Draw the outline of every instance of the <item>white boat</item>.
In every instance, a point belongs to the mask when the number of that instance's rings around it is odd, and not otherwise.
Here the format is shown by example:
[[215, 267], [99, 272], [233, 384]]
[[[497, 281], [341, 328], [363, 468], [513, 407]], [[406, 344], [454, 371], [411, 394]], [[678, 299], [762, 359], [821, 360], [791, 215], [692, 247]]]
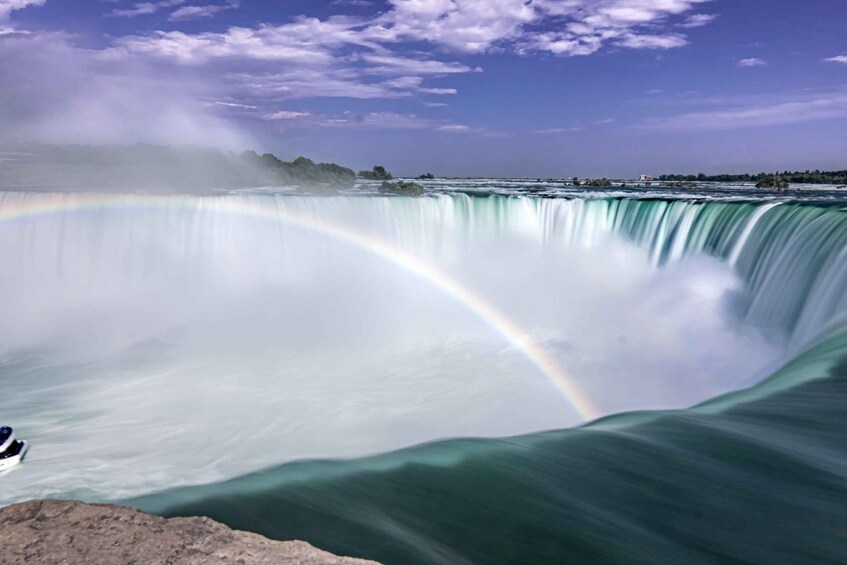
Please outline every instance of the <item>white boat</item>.
[[5, 471], [20, 464], [23, 460], [29, 448], [28, 442], [15, 439], [12, 428], [6, 427], [0, 427], [0, 472]]
[[4, 452], [11, 444], [14, 440], [14, 433], [12, 427], [0, 427], [0, 453]]

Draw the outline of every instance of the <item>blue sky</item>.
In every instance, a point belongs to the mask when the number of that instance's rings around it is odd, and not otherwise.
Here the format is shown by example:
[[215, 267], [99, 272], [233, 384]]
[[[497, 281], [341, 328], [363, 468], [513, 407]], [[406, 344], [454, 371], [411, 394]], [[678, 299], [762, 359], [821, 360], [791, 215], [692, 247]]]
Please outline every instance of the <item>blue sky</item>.
[[284, 0], [163, 0], [147, 2], [120, 0], [0, 0], [0, 117], [7, 137], [53, 141], [185, 143], [268, 150], [290, 159], [300, 154], [361, 168], [378, 162], [401, 174], [560, 176], [631, 176], [639, 173], [755, 171], [790, 168], [847, 168], [847, 4], [842, 0]]

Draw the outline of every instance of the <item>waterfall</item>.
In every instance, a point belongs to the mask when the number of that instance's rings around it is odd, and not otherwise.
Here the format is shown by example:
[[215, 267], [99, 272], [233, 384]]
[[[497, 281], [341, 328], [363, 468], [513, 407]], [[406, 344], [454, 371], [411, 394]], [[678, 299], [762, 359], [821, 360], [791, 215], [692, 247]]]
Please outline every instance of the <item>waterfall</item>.
[[[847, 309], [847, 221], [839, 208], [791, 203], [621, 199], [575, 199], [444, 194], [420, 198], [349, 196], [321, 197], [239, 193], [219, 196], [66, 194], [0, 193], [0, 293], [4, 298], [0, 332], [0, 379], [7, 397], [5, 413], [37, 446], [17, 496], [82, 493], [90, 498], [135, 494], [193, 481], [213, 481], [288, 460], [317, 457], [352, 457], [451, 436], [502, 436], [581, 424], [574, 390], [594, 402], [602, 415], [641, 409], [681, 408], [757, 383], [839, 326]], [[59, 459], [75, 460], [59, 481], [51, 470]]]
[[[413, 254], [450, 265], [477, 245], [518, 238], [541, 249], [592, 248], [618, 234], [644, 248], [655, 266], [677, 263], [697, 254], [708, 254], [727, 262], [741, 277], [750, 294], [744, 315], [749, 322], [770, 333], [790, 336], [795, 350], [809, 343], [845, 313], [847, 282], [841, 257], [847, 247], [847, 222], [841, 209], [796, 204], [677, 201], [614, 199], [576, 200], [522, 197], [447, 195], [423, 199], [342, 197], [334, 198], [240, 195], [216, 197], [154, 197], [130, 195], [104, 197], [74, 194], [0, 193], [4, 262], [13, 271], [32, 269], [38, 279], [56, 275], [69, 290], [90, 287], [107, 276], [109, 287], [138, 287], [140, 282], [157, 280], [171, 286], [201, 285], [204, 277], [247, 285], [286, 276], [287, 222], [282, 216], [291, 212], [333, 224], [354, 226]], [[279, 254], [245, 258], [243, 248], [267, 246], [269, 240], [278, 246]], [[244, 229], [251, 221], [250, 214], [239, 211], [245, 206], [266, 208], [269, 214], [258, 221], [264, 227]]]

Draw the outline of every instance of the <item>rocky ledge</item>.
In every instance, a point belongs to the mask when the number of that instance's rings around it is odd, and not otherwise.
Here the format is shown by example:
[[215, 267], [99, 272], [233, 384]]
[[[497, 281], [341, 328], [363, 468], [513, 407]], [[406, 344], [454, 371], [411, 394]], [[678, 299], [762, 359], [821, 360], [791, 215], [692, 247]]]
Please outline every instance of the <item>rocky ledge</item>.
[[302, 541], [273, 541], [256, 534], [233, 530], [209, 518], [199, 517], [166, 519], [148, 514], [133, 508], [110, 505], [92, 505], [74, 501], [40, 500], [0, 508], [0, 563], [79, 564], [113, 563], [132, 564], [170, 564], [179, 565], [216, 563], [271, 564], [308, 564], [367, 565], [375, 562], [337, 556], [317, 549]]

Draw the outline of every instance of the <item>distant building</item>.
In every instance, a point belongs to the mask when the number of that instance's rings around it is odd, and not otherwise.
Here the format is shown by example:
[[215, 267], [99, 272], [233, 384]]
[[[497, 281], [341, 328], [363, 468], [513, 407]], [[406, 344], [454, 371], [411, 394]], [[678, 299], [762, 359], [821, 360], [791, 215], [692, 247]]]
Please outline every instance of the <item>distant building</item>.
[[652, 176], [644, 174], [643, 174], [641, 175], [640, 176], [640, 182], [650, 183], [654, 180]]

